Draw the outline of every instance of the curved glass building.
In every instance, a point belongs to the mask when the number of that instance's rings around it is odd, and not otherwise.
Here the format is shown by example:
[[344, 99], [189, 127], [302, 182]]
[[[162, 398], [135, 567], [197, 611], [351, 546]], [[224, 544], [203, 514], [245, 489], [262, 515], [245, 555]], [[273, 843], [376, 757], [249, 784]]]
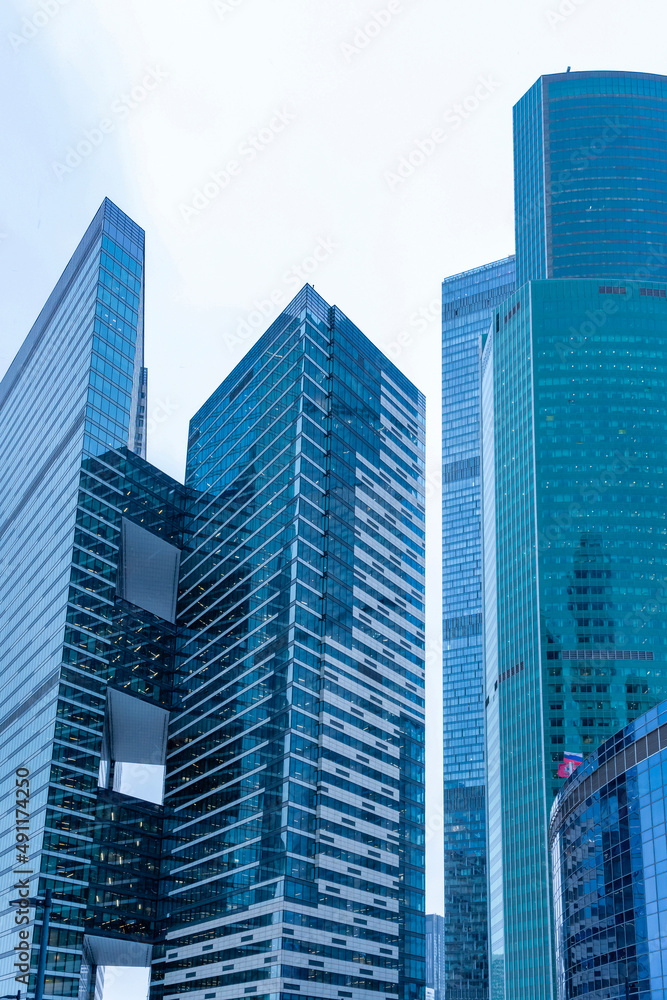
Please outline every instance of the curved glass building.
[[552, 806], [549, 836], [552, 864], [559, 1000], [585, 995], [589, 998], [653, 998], [667, 996], [667, 840], [665, 832], [665, 799], [667, 792], [667, 702], [663, 702], [604, 742], [567, 781]]
[[640, 278], [667, 280], [667, 77], [652, 74], [598, 71], [565, 73], [540, 77], [514, 108], [515, 210], [517, 265], [517, 288], [531, 278]]

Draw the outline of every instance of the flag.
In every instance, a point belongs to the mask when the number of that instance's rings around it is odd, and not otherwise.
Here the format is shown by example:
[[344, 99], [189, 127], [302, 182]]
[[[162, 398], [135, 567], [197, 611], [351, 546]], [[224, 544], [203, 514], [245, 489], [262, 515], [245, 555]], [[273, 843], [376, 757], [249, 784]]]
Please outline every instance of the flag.
[[559, 764], [558, 771], [558, 776], [564, 778], [569, 777], [577, 767], [583, 764], [583, 754], [564, 752], [563, 761]]

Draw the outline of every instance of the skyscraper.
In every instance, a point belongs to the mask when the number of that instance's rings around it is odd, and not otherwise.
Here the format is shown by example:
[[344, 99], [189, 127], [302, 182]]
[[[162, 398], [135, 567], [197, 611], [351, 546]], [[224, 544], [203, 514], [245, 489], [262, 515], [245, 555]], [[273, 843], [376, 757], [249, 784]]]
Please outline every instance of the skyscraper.
[[532, 278], [615, 278], [647, 277], [667, 281], [667, 203], [665, 149], [666, 80], [664, 76], [613, 71], [567, 72], [540, 77], [514, 107], [514, 175], [517, 288]]
[[424, 622], [424, 399], [343, 314], [306, 286], [191, 420], [186, 485], [194, 497], [181, 570], [176, 712], [172, 715], [167, 783], [169, 869], [165, 886], [164, 917], [167, 941], [154, 996], [169, 999], [189, 991], [230, 999], [251, 991], [266, 998], [367, 996], [369, 990], [406, 998], [421, 997], [424, 972]]
[[[306, 287], [192, 420], [185, 487], [144, 461], [147, 376], [143, 361], [143, 231], [106, 200], [0, 387], [0, 420], [4, 433], [0, 519], [2, 619], [3, 888], [6, 898], [54, 892], [44, 996], [92, 999], [101, 989], [106, 965], [154, 966], [154, 995], [174, 997], [185, 991], [223, 1000], [251, 993], [269, 998], [367, 996], [369, 992], [422, 1000], [424, 971], [424, 398], [343, 314]], [[27, 954], [21, 988], [33, 990], [41, 914], [30, 904], [3, 913], [3, 977], [13, 979], [16, 953]], [[28, 916], [27, 937], [18, 938], [22, 913]], [[20, 798], [21, 828], [12, 822]]]
[[445, 922], [444, 917], [438, 914], [428, 914], [425, 919], [426, 967], [425, 979], [427, 991], [431, 991], [433, 1000], [445, 1000], [444, 956], [445, 940]]
[[482, 591], [480, 502], [479, 338], [489, 330], [493, 309], [514, 291], [514, 257], [510, 257], [448, 278], [443, 283], [442, 390], [443, 702], [444, 846], [444, 924], [443, 973], [448, 1000], [484, 1000], [488, 996], [486, 844], [484, 749], [484, 684], [482, 646]]
[[659, 526], [667, 514], [663, 492], [667, 326], [666, 222], [667, 218], [667, 78], [618, 73], [576, 73], [542, 78], [515, 107], [517, 238], [517, 291], [495, 312], [482, 355], [482, 462], [486, 755], [488, 802], [490, 985], [492, 999], [547, 997], [553, 993], [552, 919], [547, 825], [550, 806], [559, 788], [558, 767], [564, 752], [588, 752], [649, 707], [663, 700], [667, 691], [664, 605], [660, 599], [667, 558]]
[[[24, 892], [26, 875], [32, 896], [54, 891], [45, 994], [75, 997], [87, 984], [86, 971], [96, 964], [148, 965], [156, 926], [161, 808], [126, 792], [122, 769], [137, 763], [148, 768], [164, 765], [169, 684], [167, 676], [173, 653], [178, 531], [182, 488], [143, 461], [146, 373], [143, 363], [143, 231], [107, 200], [101, 207], [0, 386], [0, 425], [5, 444], [0, 459], [0, 614], [2, 694], [0, 720], [3, 821], [2, 887], [5, 901]], [[11, 977], [19, 927], [10, 905], [2, 914], [2, 975]], [[40, 939], [40, 926], [29, 928], [33, 949]]]

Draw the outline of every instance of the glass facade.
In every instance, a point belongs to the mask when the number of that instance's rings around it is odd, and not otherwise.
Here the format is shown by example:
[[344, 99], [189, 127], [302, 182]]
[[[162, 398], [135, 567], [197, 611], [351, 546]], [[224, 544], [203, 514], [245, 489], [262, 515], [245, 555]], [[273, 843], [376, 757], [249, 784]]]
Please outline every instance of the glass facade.
[[495, 313], [492, 330], [484, 339], [481, 372], [484, 619], [490, 990], [491, 1000], [554, 996], [550, 862], [547, 839], [548, 810], [561, 784], [557, 771], [565, 753], [587, 753], [667, 694], [661, 659], [665, 623], [659, 609], [646, 615], [664, 561], [660, 547], [665, 510], [661, 497], [663, 363], [667, 269], [667, 78], [650, 74], [598, 71], [542, 76], [514, 107], [516, 290]]
[[442, 381], [443, 599], [443, 758], [444, 787], [444, 915], [443, 974], [449, 1000], [484, 1000], [488, 997], [486, 847], [484, 749], [484, 687], [482, 645], [482, 593], [480, 509], [479, 340], [488, 330], [494, 309], [514, 291], [514, 257], [510, 257], [448, 278], [443, 283]]
[[[345, 316], [306, 287], [192, 420], [185, 487], [144, 461], [147, 373], [143, 363], [143, 231], [106, 200], [0, 387], [0, 424], [4, 430], [0, 519], [3, 708], [0, 719], [5, 817], [21, 802], [21, 830], [3, 824], [3, 889], [9, 899], [26, 873], [32, 896], [54, 890], [44, 996], [90, 1000], [101, 991], [105, 966], [153, 966], [154, 997], [236, 998], [251, 993], [271, 1000], [361, 998], [376, 992], [402, 1000], [424, 1000], [424, 398]], [[30, 906], [24, 988], [34, 989], [41, 919]], [[19, 926], [5, 910], [1, 975], [13, 980]]]
[[445, 1000], [446, 991], [444, 971], [445, 949], [445, 918], [438, 914], [430, 914], [425, 917], [425, 937], [426, 949], [425, 980], [427, 989], [432, 991], [432, 1000]]
[[[134, 521], [153, 534], [174, 537], [182, 489], [143, 462], [146, 372], [143, 363], [143, 232], [107, 199], [101, 207], [0, 386], [0, 425], [5, 443], [0, 460], [0, 609], [2, 702], [0, 733], [3, 815], [1, 880], [6, 900], [16, 895], [17, 868], [28, 872], [33, 897], [51, 886], [54, 894], [45, 988], [47, 996], [77, 996], [80, 986], [85, 936], [124, 934], [128, 941], [148, 941], [156, 930], [160, 808], [120, 793], [109, 772], [105, 788], [99, 785], [111, 688], [142, 702], [163, 703], [168, 696], [162, 673], [173, 653], [173, 627], [117, 598], [116, 585], [122, 521]], [[13, 979], [18, 926], [10, 908], [0, 917], [2, 977]], [[31, 909], [29, 931], [33, 972], [41, 929], [39, 913]], [[28, 782], [29, 796], [13, 823], [18, 769]], [[34, 989], [34, 975], [19, 987]]]
[[375, 992], [406, 999], [424, 996], [424, 398], [345, 316], [306, 286], [191, 421], [187, 464], [188, 512], [184, 528], [175, 683], [177, 706], [171, 717], [166, 789], [165, 872], [161, 919], [166, 938], [154, 967], [153, 997], [235, 998], [249, 994], [268, 999], [365, 997]]
[[541, 77], [514, 108], [515, 216], [518, 288], [532, 278], [586, 278], [667, 280], [667, 77], [648, 74], [598, 71], [566, 73]]
[[529, 282], [497, 310], [485, 347], [482, 369], [485, 646], [491, 962], [504, 970], [491, 996], [548, 997], [552, 990], [550, 883], [547, 826], [550, 806], [561, 785], [557, 770], [564, 753], [592, 750], [619, 728], [667, 696], [667, 621], [661, 594], [666, 574], [664, 472], [667, 462], [667, 429], [664, 416], [667, 369], [667, 285], [636, 280], [610, 286], [598, 280], [558, 280]]
[[[667, 995], [667, 932], [664, 915], [667, 910], [667, 843], [665, 835], [665, 800], [667, 796], [667, 703], [662, 703], [605, 741], [566, 782], [552, 806], [550, 830], [559, 1000], [583, 996], [595, 998], [641, 998], [649, 1000]], [[627, 685], [627, 696], [634, 697], [632, 685]]]

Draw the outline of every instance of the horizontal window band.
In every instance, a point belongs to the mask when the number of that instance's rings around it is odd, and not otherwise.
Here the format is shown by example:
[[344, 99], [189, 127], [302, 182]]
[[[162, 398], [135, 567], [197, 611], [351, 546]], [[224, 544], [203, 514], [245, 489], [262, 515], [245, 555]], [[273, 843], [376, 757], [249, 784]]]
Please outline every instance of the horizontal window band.
[[651, 661], [655, 658], [653, 652], [649, 650], [584, 649], [580, 650], [547, 650], [547, 660], [636, 660]]

